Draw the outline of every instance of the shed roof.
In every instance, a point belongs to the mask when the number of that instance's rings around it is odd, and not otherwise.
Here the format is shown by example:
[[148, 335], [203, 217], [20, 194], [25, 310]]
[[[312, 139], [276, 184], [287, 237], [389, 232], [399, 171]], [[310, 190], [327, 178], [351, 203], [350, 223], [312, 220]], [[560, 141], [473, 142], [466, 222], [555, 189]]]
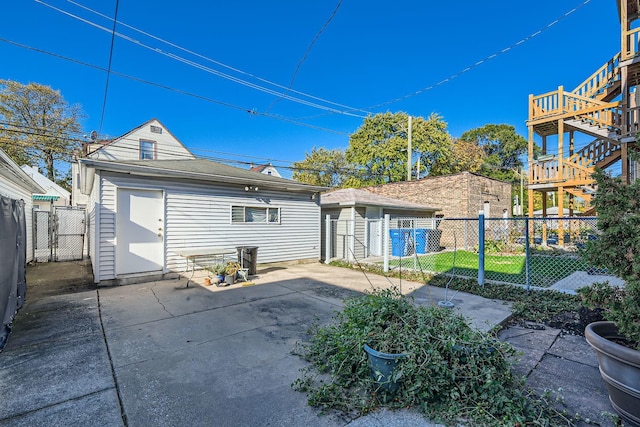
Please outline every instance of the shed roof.
[[361, 189], [347, 188], [324, 193], [321, 197], [321, 204], [323, 207], [336, 206], [372, 206], [390, 208], [402, 210], [438, 211], [442, 209], [406, 201], [375, 194]]

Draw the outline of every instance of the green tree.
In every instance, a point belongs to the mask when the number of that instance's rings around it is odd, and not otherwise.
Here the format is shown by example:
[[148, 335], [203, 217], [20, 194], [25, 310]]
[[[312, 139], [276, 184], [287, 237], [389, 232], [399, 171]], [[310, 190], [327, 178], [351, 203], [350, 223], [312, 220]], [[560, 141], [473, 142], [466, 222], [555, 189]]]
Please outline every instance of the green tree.
[[431, 169], [430, 175], [434, 176], [448, 174], [457, 173], [465, 171], [474, 172], [478, 172], [481, 170], [486, 158], [484, 150], [474, 141], [467, 141], [459, 139], [453, 142], [451, 151], [447, 154], [442, 156]]
[[313, 147], [312, 151], [305, 154], [305, 159], [299, 162], [294, 162], [294, 166], [293, 179], [308, 184], [329, 187], [338, 187], [342, 185], [353, 170], [353, 167], [346, 160], [344, 151], [337, 149], [329, 150], [323, 147], [319, 148]]
[[0, 147], [6, 152], [19, 164], [36, 164], [43, 166], [49, 179], [57, 181], [57, 162], [67, 162], [71, 161], [73, 151], [79, 145], [72, 135], [81, 131], [80, 121], [83, 115], [79, 106], [68, 104], [59, 91], [55, 90], [50, 87], [36, 83], [22, 84], [18, 82], [9, 80], [0, 80]]
[[484, 175], [495, 178], [513, 182], [518, 178], [517, 170], [521, 168], [523, 164], [521, 157], [527, 153], [528, 143], [526, 139], [517, 134], [513, 126], [505, 124], [489, 124], [482, 127], [470, 130], [464, 133], [460, 139], [464, 141], [474, 142], [484, 150], [485, 156], [485, 160], [480, 172]]
[[[386, 112], [367, 117], [362, 125], [350, 138], [350, 145], [346, 152], [346, 160], [356, 165], [356, 172], [347, 181], [347, 185], [355, 187], [380, 184], [405, 180], [407, 176], [408, 120], [408, 115], [402, 112], [396, 113]], [[412, 117], [412, 151], [418, 155], [411, 157], [415, 160], [419, 159], [421, 166], [421, 171], [429, 172], [432, 167], [442, 156], [446, 156], [451, 149], [451, 139], [447, 131], [447, 125], [441, 117], [432, 113], [428, 118], [418, 117]]]

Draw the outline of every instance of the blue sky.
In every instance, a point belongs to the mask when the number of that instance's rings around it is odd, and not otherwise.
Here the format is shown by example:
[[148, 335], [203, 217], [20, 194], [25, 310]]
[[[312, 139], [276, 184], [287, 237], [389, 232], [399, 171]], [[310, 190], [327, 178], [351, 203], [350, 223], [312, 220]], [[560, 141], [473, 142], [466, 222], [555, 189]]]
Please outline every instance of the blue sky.
[[[111, 29], [114, 23], [98, 14], [114, 17], [116, 0], [22, 0], [3, 3], [3, 24], [0, 28], [0, 78], [45, 84], [61, 91], [68, 102], [80, 104], [87, 116], [82, 125], [87, 133], [101, 128], [102, 135], [117, 136], [152, 118], [159, 118], [194, 154], [261, 163], [271, 159], [275, 166], [290, 166], [293, 161], [302, 160], [312, 147], [347, 148], [349, 135], [360, 126], [366, 113], [403, 111], [415, 116], [442, 115], [453, 137], [489, 123], [508, 123], [526, 138], [527, 95], [549, 92], [562, 85], [571, 90], [620, 50], [619, 24], [614, 0], [460, 1], [455, 2], [354, 0], [294, 1], [119, 1], [117, 31], [130, 39], [115, 37], [111, 70], [152, 83], [147, 85], [112, 73], [103, 118], [101, 120], [107, 72], [16, 46], [14, 42], [107, 69], [112, 35], [92, 24]], [[279, 98], [275, 95], [220, 77], [220, 72], [255, 86], [282, 93], [288, 87], [299, 64], [291, 95], [303, 103]], [[336, 14], [318, 36], [339, 3]], [[324, 109], [308, 106], [308, 102], [322, 105]], [[174, 59], [180, 55], [192, 65]], [[186, 53], [175, 45], [200, 55]], [[153, 36], [144, 35], [124, 24]]]

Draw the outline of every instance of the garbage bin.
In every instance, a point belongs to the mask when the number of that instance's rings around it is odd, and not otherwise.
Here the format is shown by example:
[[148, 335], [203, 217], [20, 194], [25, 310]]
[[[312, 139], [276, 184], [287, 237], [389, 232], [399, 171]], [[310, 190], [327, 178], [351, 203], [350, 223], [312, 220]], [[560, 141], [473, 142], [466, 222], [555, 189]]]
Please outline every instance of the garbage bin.
[[412, 230], [408, 229], [390, 229], [390, 235], [392, 243], [392, 256], [407, 256], [412, 254], [413, 252]]
[[415, 245], [416, 253], [423, 254], [427, 252], [427, 237], [430, 230], [421, 228], [417, 228], [415, 231]]
[[257, 271], [257, 255], [258, 247], [252, 246], [238, 246], [237, 248], [238, 263], [240, 263], [241, 267], [247, 269], [249, 275], [255, 275]]

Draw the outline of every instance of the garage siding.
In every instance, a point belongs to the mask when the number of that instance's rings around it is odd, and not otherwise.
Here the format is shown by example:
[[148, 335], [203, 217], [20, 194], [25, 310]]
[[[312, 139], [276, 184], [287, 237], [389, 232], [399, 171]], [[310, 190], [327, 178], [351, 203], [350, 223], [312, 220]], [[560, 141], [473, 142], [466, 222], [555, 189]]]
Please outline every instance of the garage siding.
[[107, 280], [115, 278], [115, 253], [116, 237], [115, 225], [116, 203], [116, 187], [114, 182], [107, 176], [100, 177], [101, 186], [99, 220], [97, 225], [100, 233], [100, 239], [97, 243], [99, 250], [99, 280]]
[[[311, 199], [311, 193], [295, 193], [267, 190], [245, 193], [244, 186], [232, 185], [203, 185], [182, 181], [167, 181], [159, 179], [134, 178], [106, 172], [102, 179], [102, 197], [100, 233], [100, 280], [115, 279], [115, 239], [116, 187], [122, 187], [165, 190], [165, 271], [183, 271], [187, 263], [177, 253], [180, 249], [202, 247], [228, 248], [234, 252], [236, 246], [258, 246], [258, 262], [265, 263], [320, 258], [320, 209], [317, 199]], [[253, 223], [231, 224], [231, 205], [257, 207], [280, 207], [280, 224]]]

